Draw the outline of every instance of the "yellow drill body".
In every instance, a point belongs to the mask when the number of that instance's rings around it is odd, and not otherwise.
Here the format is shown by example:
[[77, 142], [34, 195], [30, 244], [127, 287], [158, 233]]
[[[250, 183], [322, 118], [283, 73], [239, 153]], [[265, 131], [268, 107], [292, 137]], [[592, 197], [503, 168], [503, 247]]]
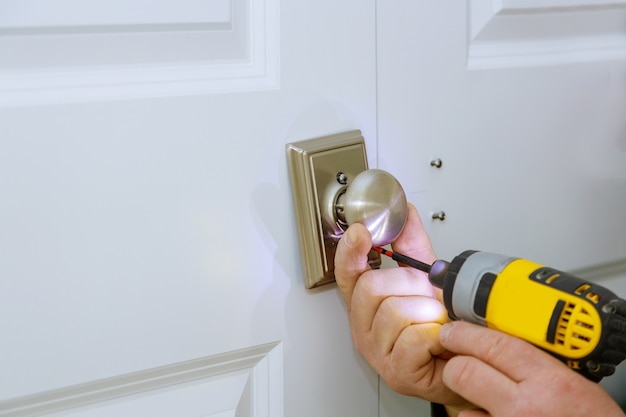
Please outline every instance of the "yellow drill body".
[[531, 278], [532, 273], [543, 266], [526, 260], [520, 259], [511, 262], [499, 275], [492, 288], [485, 319], [489, 327], [520, 337], [540, 347], [572, 360], [580, 359], [592, 353], [599, 343], [602, 335], [602, 323], [599, 313], [591, 301], [555, 288], [551, 284], [563, 275], [556, 273], [545, 279], [551, 282], [539, 282]]
[[456, 257], [451, 263], [439, 260], [433, 265], [429, 276], [433, 284], [443, 289], [444, 302], [452, 319], [459, 319], [483, 325], [523, 339], [549, 352], [590, 379], [598, 381], [604, 376], [612, 374], [616, 365], [626, 358], [626, 302], [607, 289], [560, 271], [530, 261], [483, 252], [467, 251]]

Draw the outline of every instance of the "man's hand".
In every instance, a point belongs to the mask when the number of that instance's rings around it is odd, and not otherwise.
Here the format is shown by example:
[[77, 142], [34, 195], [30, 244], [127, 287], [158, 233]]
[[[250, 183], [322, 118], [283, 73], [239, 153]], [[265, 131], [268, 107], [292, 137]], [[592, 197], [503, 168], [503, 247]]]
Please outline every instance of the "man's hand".
[[481, 417], [485, 416], [504, 417], [530, 416], [537, 417], [625, 417], [620, 408], [599, 385], [586, 379], [573, 371], [555, 358], [522, 340], [497, 331], [474, 325], [460, 322], [443, 325], [440, 335], [442, 345], [458, 355], [448, 361], [444, 368], [443, 379], [447, 386], [486, 411], [468, 410], [463, 412], [458, 416], [467, 417]]
[[[443, 367], [450, 356], [439, 342], [438, 332], [442, 324], [447, 321], [447, 313], [441, 301], [441, 292], [431, 286], [425, 274], [412, 268], [392, 268], [372, 271], [367, 264], [368, 254], [372, 246], [370, 234], [365, 227], [355, 223], [346, 232], [338, 244], [335, 260], [335, 274], [337, 282], [347, 305], [354, 344], [370, 364], [393, 389], [403, 394], [416, 396], [435, 402], [454, 405], [467, 404], [464, 400], [445, 386], [442, 380]], [[429, 263], [436, 259], [428, 236], [414, 207], [409, 205], [407, 225], [393, 246], [394, 250]]]

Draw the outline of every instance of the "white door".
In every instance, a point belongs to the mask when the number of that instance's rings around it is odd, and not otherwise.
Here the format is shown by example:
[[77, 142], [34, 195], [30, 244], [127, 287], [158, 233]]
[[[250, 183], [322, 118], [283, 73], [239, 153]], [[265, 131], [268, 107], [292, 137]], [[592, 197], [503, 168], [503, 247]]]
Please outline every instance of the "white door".
[[[427, 404], [393, 395], [379, 380], [352, 347], [342, 301], [333, 286], [306, 292], [302, 280], [284, 152], [285, 143], [352, 129], [363, 130], [371, 164], [395, 173], [424, 216], [445, 210], [446, 220], [428, 223], [438, 255], [448, 258], [469, 247], [524, 256], [567, 270], [603, 264], [597, 276], [623, 288], [626, 195], [624, 34], [620, 24], [626, 1], [563, 0], [367, 1], [189, 0], [169, 2], [2, 0], [0, 4], [0, 211], [0, 415], [153, 416], [427, 416]], [[437, 157], [443, 161], [440, 170], [429, 164]]]
[[378, 416], [377, 378], [352, 347], [343, 302], [333, 285], [307, 292], [303, 283], [285, 154], [286, 143], [359, 128], [367, 138], [372, 166], [376, 159], [375, 0], [319, 1], [237, 0], [188, 0], [172, 2], [1, 0], [0, 5], [0, 399], [0, 415], [143, 416]]
[[[626, 1], [566, 0], [449, 0], [431, 1], [394, 0], [378, 2], [377, 38], [378, 44], [378, 166], [396, 175], [424, 217], [438, 255], [448, 259], [469, 248], [523, 257], [600, 281], [624, 298], [626, 291], [626, 34], [623, 23], [626, 12]], [[412, 401], [406, 401], [383, 387], [381, 394], [383, 416], [411, 415]], [[445, 221], [429, 218], [445, 211]], [[439, 158], [442, 167], [430, 166]]]

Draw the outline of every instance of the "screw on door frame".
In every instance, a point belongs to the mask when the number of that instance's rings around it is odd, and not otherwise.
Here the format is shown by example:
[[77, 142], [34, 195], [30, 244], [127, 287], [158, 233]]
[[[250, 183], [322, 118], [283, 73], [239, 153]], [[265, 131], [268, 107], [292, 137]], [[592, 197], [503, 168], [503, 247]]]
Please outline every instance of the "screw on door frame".
[[430, 161], [430, 165], [436, 168], [441, 168], [443, 163], [444, 162], [440, 159], [438, 158]]
[[433, 213], [431, 217], [432, 217], [433, 220], [437, 220], [444, 221], [446, 217], [446, 213], [443, 211], [438, 211], [440, 212]]

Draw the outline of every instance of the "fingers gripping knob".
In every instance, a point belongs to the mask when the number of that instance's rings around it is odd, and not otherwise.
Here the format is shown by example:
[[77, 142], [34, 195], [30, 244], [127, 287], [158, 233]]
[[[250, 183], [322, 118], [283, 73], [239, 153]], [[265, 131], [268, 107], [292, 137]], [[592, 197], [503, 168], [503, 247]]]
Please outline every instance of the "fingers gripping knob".
[[395, 241], [404, 228], [407, 218], [407, 202], [405, 193], [400, 184], [392, 175], [385, 171], [377, 169], [369, 169], [360, 173], [349, 183], [345, 192], [338, 198], [336, 206], [336, 212], [339, 219], [349, 225], [356, 223], [361, 223], [366, 227], [372, 236], [372, 246], [383, 246]]

